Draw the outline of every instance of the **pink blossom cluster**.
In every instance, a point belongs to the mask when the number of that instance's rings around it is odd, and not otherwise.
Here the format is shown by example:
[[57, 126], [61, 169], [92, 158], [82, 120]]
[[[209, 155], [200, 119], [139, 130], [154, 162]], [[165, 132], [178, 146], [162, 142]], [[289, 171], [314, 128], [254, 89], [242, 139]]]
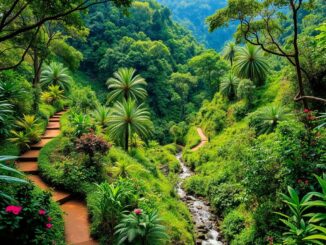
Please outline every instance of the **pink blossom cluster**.
[[7, 206], [5, 210], [7, 213], [11, 213], [15, 215], [19, 215], [20, 211], [21, 213], [22, 207], [20, 206], [8, 205], [10, 206]]

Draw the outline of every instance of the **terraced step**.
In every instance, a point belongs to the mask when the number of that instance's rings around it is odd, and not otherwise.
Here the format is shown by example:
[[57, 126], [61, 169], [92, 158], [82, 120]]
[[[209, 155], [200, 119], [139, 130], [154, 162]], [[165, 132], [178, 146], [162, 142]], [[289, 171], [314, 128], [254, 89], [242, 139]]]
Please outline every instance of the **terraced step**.
[[34, 150], [43, 148], [50, 140], [51, 142], [51, 139], [41, 139], [41, 141], [36, 144], [32, 145], [31, 148], [32, 149]]
[[64, 114], [64, 112], [65, 114], [67, 110], [66, 110], [59, 112], [55, 113], [55, 115], [60, 116]]
[[62, 116], [60, 115], [54, 115], [50, 118], [60, 118]]
[[60, 122], [49, 122], [47, 126], [47, 129], [60, 129]]
[[98, 243], [97, 242], [93, 240], [88, 240], [90, 241], [87, 241], [79, 243], [73, 244], [76, 245], [97, 245]]
[[50, 190], [52, 193], [52, 199], [60, 204], [64, 204], [66, 202], [71, 199], [71, 195], [68, 193], [62, 191], [52, 190], [49, 185], [48, 185], [37, 175], [28, 175], [27, 177], [36, 185], [42, 189], [43, 190]]
[[17, 161], [16, 164], [17, 169], [18, 169], [23, 172], [27, 173], [34, 174], [38, 172], [38, 165], [36, 161], [26, 162]]
[[42, 139], [51, 139], [57, 137], [59, 134], [60, 136], [60, 130], [47, 130], [42, 137]]
[[58, 118], [51, 118], [50, 117], [49, 122], [60, 122], [60, 119]]
[[30, 150], [26, 152], [19, 157], [19, 161], [23, 161], [26, 162], [30, 161], [34, 161], [36, 162], [38, 157], [40, 153], [40, 150]]
[[88, 216], [87, 206], [83, 202], [76, 200], [71, 200], [62, 205], [61, 204], [61, 208], [64, 212], [65, 230], [66, 240], [67, 244], [85, 244], [83, 245], [90, 244], [88, 245], [94, 244], [98, 244], [92, 240], [90, 236]]

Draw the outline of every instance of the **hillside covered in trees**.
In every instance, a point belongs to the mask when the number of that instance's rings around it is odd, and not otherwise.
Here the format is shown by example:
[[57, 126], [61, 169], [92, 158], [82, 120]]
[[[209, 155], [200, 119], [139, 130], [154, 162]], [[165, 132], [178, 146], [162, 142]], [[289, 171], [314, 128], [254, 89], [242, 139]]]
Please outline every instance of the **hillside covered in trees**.
[[162, 245], [169, 244], [200, 245], [324, 244], [326, 240], [326, 136], [325, 132], [326, 120], [326, 6], [324, 0], [265, 0], [192, 1], [146, 0], [112, 0], [34, 1], [17, 0], [0, 2], [0, 240], [5, 244], [105, 244]]
[[232, 39], [232, 35], [236, 29], [236, 24], [232, 23], [229, 27], [225, 27], [218, 30], [213, 33], [209, 33], [207, 25], [205, 21], [206, 17], [214, 13], [218, 9], [223, 8], [227, 4], [227, 0], [214, 1], [216, 0], [195, 0], [191, 1], [187, 0], [157, 0], [162, 4], [169, 7], [173, 14], [173, 18], [181, 24], [187, 28], [192, 31], [197, 40], [208, 48], [210, 48], [218, 50], [222, 49], [226, 42]]

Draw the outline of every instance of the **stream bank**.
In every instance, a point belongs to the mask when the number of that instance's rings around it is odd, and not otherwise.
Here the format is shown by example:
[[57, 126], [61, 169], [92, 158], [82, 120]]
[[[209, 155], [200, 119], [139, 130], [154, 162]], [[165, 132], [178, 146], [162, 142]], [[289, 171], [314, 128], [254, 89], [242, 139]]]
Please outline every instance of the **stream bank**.
[[176, 156], [179, 162], [182, 169], [181, 173], [179, 175], [180, 180], [177, 186], [177, 192], [182, 201], [184, 201], [187, 205], [192, 214], [195, 225], [196, 233], [196, 245], [224, 245], [221, 238], [220, 234], [216, 225], [217, 217], [212, 213], [208, 202], [202, 198], [187, 194], [183, 188], [182, 189], [182, 184], [184, 180], [193, 175], [193, 173], [185, 164], [182, 159], [182, 153], [178, 153]]

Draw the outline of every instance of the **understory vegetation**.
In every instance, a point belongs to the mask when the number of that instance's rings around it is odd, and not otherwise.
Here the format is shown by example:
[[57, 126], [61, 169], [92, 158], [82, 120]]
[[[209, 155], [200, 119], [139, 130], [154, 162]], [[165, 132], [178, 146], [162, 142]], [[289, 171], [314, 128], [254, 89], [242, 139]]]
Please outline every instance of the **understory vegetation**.
[[[222, 33], [236, 28], [233, 39], [228, 40], [221, 52], [207, 48], [196, 40], [191, 32], [173, 20], [171, 10], [154, 0], [119, 0], [103, 1], [83, 0], [46, 2], [17, 0], [0, 3], [0, 97], [0, 240], [10, 244], [65, 244], [63, 213], [48, 191], [42, 191], [29, 180], [34, 172], [51, 187], [64, 191], [85, 202], [87, 206], [91, 238], [102, 244], [133, 244], [138, 245], [197, 244], [208, 238], [194, 223], [193, 211], [186, 200], [192, 195], [208, 203], [218, 218], [216, 224], [221, 232], [219, 239], [230, 245], [271, 244], [324, 244], [326, 240], [326, 148], [325, 120], [326, 62], [326, 15], [323, 1], [230, 0], [224, 5], [210, 5], [207, 9], [218, 8], [216, 12], [205, 20], [212, 32], [219, 28]], [[36, 150], [49, 124], [60, 126], [60, 135], [46, 142], [37, 159], [37, 169], [32, 173], [23, 173], [19, 170], [24, 163], [17, 159], [21, 155]], [[177, 191], [184, 168], [177, 159], [180, 153], [185, 164], [194, 172], [183, 180], [182, 187], [187, 193], [186, 198], [180, 198]], [[185, 0], [176, 3], [160, 1], [176, 7], [177, 19], [189, 17], [193, 13], [181, 14], [182, 9], [191, 9], [195, 2], [187, 5]], [[58, 122], [49, 119], [59, 111], [65, 111]], [[210, 39], [202, 37], [213, 46], [221, 46], [224, 40], [219, 40], [213, 45]], [[202, 28], [192, 28], [201, 36]], [[201, 15], [203, 4], [196, 10]]]

